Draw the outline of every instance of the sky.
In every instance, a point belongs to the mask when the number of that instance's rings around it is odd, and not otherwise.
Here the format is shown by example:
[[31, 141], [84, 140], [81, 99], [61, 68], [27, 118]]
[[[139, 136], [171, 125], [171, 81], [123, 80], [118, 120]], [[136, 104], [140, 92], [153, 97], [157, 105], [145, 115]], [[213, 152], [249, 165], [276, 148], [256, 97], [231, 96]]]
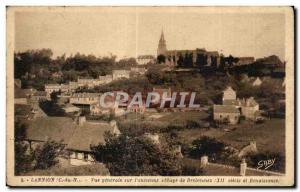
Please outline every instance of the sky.
[[15, 13], [15, 52], [31, 49], [51, 48], [55, 57], [65, 53], [67, 55], [79, 53], [86, 54], [92, 54], [99, 56], [117, 55], [118, 58], [133, 57], [144, 54], [156, 55], [159, 38], [163, 29], [168, 50], [181, 49], [189, 49], [204, 48], [209, 51], [218, 51], [226, 55], [231, 54], [235, 56], [253, 56], [257, 58], [263, 57], [275, 54], [284, 60], [285, 53], [285, 14], [278, 12], [266, 12], [262, 11], [256, 12], [244, 10], [245, 11], [208, 11], [204, 8], [169, 8], [165, 7], [159, 8], [138, 8], [132, 7], [118, 8], [82, 8], [70, 9], [66, 8], [34, 10], [19, 11]]

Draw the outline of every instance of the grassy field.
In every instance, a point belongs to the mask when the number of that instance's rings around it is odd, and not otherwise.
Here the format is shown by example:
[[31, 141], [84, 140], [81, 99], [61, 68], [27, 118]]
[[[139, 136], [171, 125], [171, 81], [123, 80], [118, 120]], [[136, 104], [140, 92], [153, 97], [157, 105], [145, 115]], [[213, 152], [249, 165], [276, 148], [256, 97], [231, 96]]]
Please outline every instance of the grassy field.
[[180, 122], [178, 123], [183, 122], [189, 120], [202, 120], [208, 117], [208, 114], [206, 112], [202, 111], [191, 111], [187, 112], [179, 112], [165, 113], [165, 115], [160, 118], [157, 119], [160, 121], [166, 121], [175, 123]]
[[251, 122], [247, 122], [245, 121], [240, 124], [235, 126], [237, 128], [230, 132], [226, 132], [221, 129], [189, 129], [178, 131], [178, 135], [180, 135], [183, 143], [189, 144], [194, 140], [202, 136], [206, 136], [213, 137], [230, 145], [239, 149], [248, 144], [250, 141], [255, 140], [257, 144], [257, 149], [262, 152], [267, 151], [284, 153], [285, 149], [285, 119], [272, 119], [268, 120], [262, 124], [254, 124]]
[[252, 125], [249, 123], [245, 122], [239, 125], [236, 130], [223, 135], [219, 139], [235, 147], [240, 148], [248, 144], [251, 140], [255, 140], [257, 144], [257, 150], [262, 151], [279, 152], [284, 153], [285, 149], [285, 119], [271, 119], [262, 124], [256, 124]]
[[189, 120], [196, 120], [194, 121], [206, 119], [208, 115], [206, 112], [202, 111], [189, 111], [187, 112], [169, 112], [157, 113], [159, 112], [153, 113], [149, 113], [147, 112], [143, 114], [134, 113], [130, 113], [126, 115], [126, 119], [125, 117], [121, 117], [120, 120], [124, 122], [129, 121], [136, 121], [140, 122], [157, 123], [162, 124], [166, 126], [170, 124], [179, 124], [184, 123]]

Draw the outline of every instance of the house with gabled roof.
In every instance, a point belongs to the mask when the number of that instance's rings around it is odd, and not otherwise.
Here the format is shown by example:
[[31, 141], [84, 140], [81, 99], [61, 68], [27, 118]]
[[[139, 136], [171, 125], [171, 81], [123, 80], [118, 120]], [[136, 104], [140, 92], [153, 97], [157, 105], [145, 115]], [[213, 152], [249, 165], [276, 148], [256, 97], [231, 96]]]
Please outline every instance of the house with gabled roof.
[[219, 122], [233, 124], [237, 124], [239, 121], [240, 116], [240, 112], [238, 108], [233, 105], [214, 105], [213, 108], [214, 114], [213, 112], [214, 120]]
[[50, 140], [61, 143], [65, 145], [65, 149], [68, 154], [69, 163], [72, 165], [82, 165], [93, 164], [95, 161], [92, 154], [91, 146], [105, 143], [105, 133], [108, 132], [118, 135], [120, 134], [117, 124], [113, 121], [109, 123], [102, 121], [86, 121], [85, 116], [79, 116], [74, 119], [66, 117], [49, 117], [45, 118], [41, 117], [35, 119], [29, 122], [29, 126], [26, 132], [26, 137], [25, 141], [28, 142], [31, 149], [36, 147]]
[[238, 101], [240, 109], [241, 107], [241, 112], [245, 119], [254, 120], [255, 120], [260, 117], [259, 106], [259, 104], [255, 101], [254, 97], [252, 97], [245, 99], [246, 98], [240, 99]]
[[223, 97], [222, 99], [223, 105], [231, 105], [235, 104], [236, 98], [236, 92], [231, 88], [233, 87], [229, 86], [223, 91]]

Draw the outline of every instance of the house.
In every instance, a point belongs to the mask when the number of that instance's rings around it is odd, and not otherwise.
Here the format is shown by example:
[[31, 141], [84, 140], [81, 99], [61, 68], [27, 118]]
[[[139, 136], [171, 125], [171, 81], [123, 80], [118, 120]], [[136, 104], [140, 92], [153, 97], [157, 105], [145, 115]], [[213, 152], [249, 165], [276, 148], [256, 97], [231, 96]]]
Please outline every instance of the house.
[[140, 55], [137, 57], [137, 61], [138, 65], [140, 65], [153, 64], [155, 61], [155, 57], [152, 55]]
[[131, 67], [131, 70], [130, 71], [135, 74], [140, 75], [144, 75], [146, 72], [147, 71], [145, 67]]
[[14, 103], [17, 104], [28, 104], [28, 101], [37, 90], [33, 89], [25, 89], [15, 88], [14, 91]]
[[70, 97], [70, 102], [71, 104], [88, 105], [93, 104], [99, 102], [100, 98], [100, 94], [98, 93], [73, 93]]
[[93, 115], [94, 115], [109, 114], [109, 110], [104, 111], [104, 110], [101, 109], [100, 104], [101, 103], [94, 103], [90, 105], [90, 114]]
[[69, 101], [69, 103], [75, 105], [77, 107], [78, 107], [84, 112], [90, 113], [91, 108], [91, 104], [92, 105], [99, 103], [100, 99], [100, 94], [98, 93], [74, 93], [70, 96]]
[[232, 86], [228, 86], [223, 92], [223, 97], [222, 102], [223, 100], [223, 105], [235, 105], [236, 103], [235, 104], [236, 100], [236, 92], [230, 87]]
[[130, 71], [128, 70], [113, 70], [112, 75], [114, 81], [117, 80], [125, 78], [128, 79], [130, 78]]
[[78, 113], [80, 110], [80, 108], [73, 105], [69, 103], [68, 103], [61, 109], [63, 109], [65, 113]]
[[67, 84], [69, 84], [69, 91], [72, 92], [73, 92], [79, 87], [77, 82], [73, 81], [71, 81]]
[[[116, 101], [116, 98], [117, 92], [114, 92], [114, 95], [106, 95], [103, 102], [107, 106], [105, 107], [101, 106], [100, 103], [101, 102], [94, 103], [90, 105], [90, 114], [93, 115], [100, 115], [105, 114], [109, 115], [110, 114], [114, 114], [115, 116], [119, 116], [124, 115], [126, 111], [125, 110], [127, 106], [119, 106]], [[123, 102], [125, 102], [124, 100]], [[122, 99], [121, 100], [122, 102]]]
[[250, 80], [252, 86], [256, 87], [261, 86], [262, 82], [262, 80], [258, 77], [252, 80]]
[[99, 76], [98, 78], [100, 82], [100, 84], [107, 84], [112, 82], [113, 80], [113, 76], [111, 75], [105, 75], [103, 76]]
[[105, 137], [104, 137], [106, 132], [110, 132], [119, 136], [120, 132], [115, 122], [105, 123], [107, 122], [87, 122], [84, 117], [78, 117], [81, 118], [79, 126], [74, 131], [71, 138], [69, 140], [66, 148], [69, 152], [69, 157], [71, 166], [72, 165], [82, 165], [93, 164], [95, 161], [92, 155], [91, 146], [95, 146], [101, 144], [105, 144]]
[[240, 109], [241, 107], [241, 112], [245, 119], [252, 120], [257, 120], [258, 117], [260, 117], [259, 108], [259, 104], [255, 101], [253, 97], [249, 97], [251, 98], [244, 99], [240, 99], [238, 100], [239, 104]]
[[45, 91], [37, 91], [30, 97], [30, 101], [33, 102], [37, 102], [44, 101], [50, 99], [47, 95], [47, 92]]
[[60, 90], [62, 93], [66, 93], [70, 91], [69, 86], [69, 84], [60, 84], [61, 87]]
[[14, 92], [14, 103], [17, 104], [27, 104], [28, 102], [28, 96], [27, 96], [25, 91], [22, 89], [15, 89]]
[[230, 124], [237, 124], [239, 121], [240, 116], [240, 112], [238, 108], [235, 107], [237, 106], [231, 105], [214, 105], [213, 108], [213, 116], [215, 121], [220, 122], [226, 122]]
[[242, 148], [238, 155], [239, 158], [241, 158], [245, 157], [249, 155], [256, 154], [258, 152], [256, 144], [256, 141], [252, 141], [249, 143], [250, 144]]
[[95, 84], [97, 84], [96, 80], [92, 78], [82, 78], [78, 77], [77, 82], [79, 87], [86, 87], [84, 86], [89, 87], [91, 88], [95, 86]]
[[106, 132], [109, 132], [113, 134], [119, 135], [120, 132], [115, 121], [109, 123], [105, 122], [99, 121], [94, 122], [86, 121], [85, 117], [81, 116], [74, 119], [65, 117], [57, 117], [37, 118], [30, 122], [28, 129], [26, 131], [26, 137], [25, 141], [29, 143], [31, 149], [33, 149], [40, 145], [49, 140], [62, 143], [69, 154], [67, 158], [71, 165], [86, 165], [96, 163], [91, 153], [91, 146], [105, 143], [105, 139], [104, 137]]
[[45, 84], [45, 91], [46, 91], [48, 96], [52, 95], [50, 94], [54, 92], [59, 92], [61, 89], [61, 85], [59, 84]]

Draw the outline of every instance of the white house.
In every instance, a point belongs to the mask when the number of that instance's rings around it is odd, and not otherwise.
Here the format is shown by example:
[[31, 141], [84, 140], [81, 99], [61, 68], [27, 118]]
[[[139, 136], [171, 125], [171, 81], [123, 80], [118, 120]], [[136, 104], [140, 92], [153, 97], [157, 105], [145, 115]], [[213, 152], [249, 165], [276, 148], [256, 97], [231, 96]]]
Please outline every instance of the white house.
[[239, 99], [239, 107], [241, 108], [241, 112], [243, 116], [247, 119], [251, 120], [255, 120], [260, 116], [259, 111], [259, 104], [255, 101], [253, 97], [249, 97], [251, 98], [243, 99]]
[[100, 85], [101, 84], [107, 84], [113, 81], [113, 76], [111, 75], [105, 75], [103, 76], [99, 76]]
[[262, 80], [258, 77], [254, 79], [251, 83], [252, 86], [256, 87], [261, 86], [262, 82]]
[[98, 103], [100, 100], [100, 94], [98, 93], [75, 93], [70, 96], [70, 103], [73, 104], [86, 105], [90, 105], [96, 103]]
[[236, 93], [229, 85], [223, 92], [223, 100], [222, 98], [223, 103], [227, 101], [237, 100], [236, 99]]
[[117, 80], [125, 78], [128, 79], [130, 78], [130, 71], [128, 70], [113, 70], [112, 74], [113, 80]]
[[224, 122], [231, 124], [237, 124], [239, 121], [240, 116], [240, 112], [238, 108], [237, 108], [233, 105], [214, 105], [213, 108], [213, 114], [214, 120], [219, 122], [226, 123]]
[[45, 90], [47, 93], [47, 95], [49, 95], [53, 92], [57, 92], [61, 90], [61, 85], [59, 84], [46, 84], [45, 86]]
[[137, 57], [137, 61], [138, 65], [140, 65], [153, 64], [155, 60], [155, 57], [151, 55], [140, 55]]
[[144, 75], [147, 71], [145, 67], [131, 67], [131, 72], [132, 72], [139, 75]]

